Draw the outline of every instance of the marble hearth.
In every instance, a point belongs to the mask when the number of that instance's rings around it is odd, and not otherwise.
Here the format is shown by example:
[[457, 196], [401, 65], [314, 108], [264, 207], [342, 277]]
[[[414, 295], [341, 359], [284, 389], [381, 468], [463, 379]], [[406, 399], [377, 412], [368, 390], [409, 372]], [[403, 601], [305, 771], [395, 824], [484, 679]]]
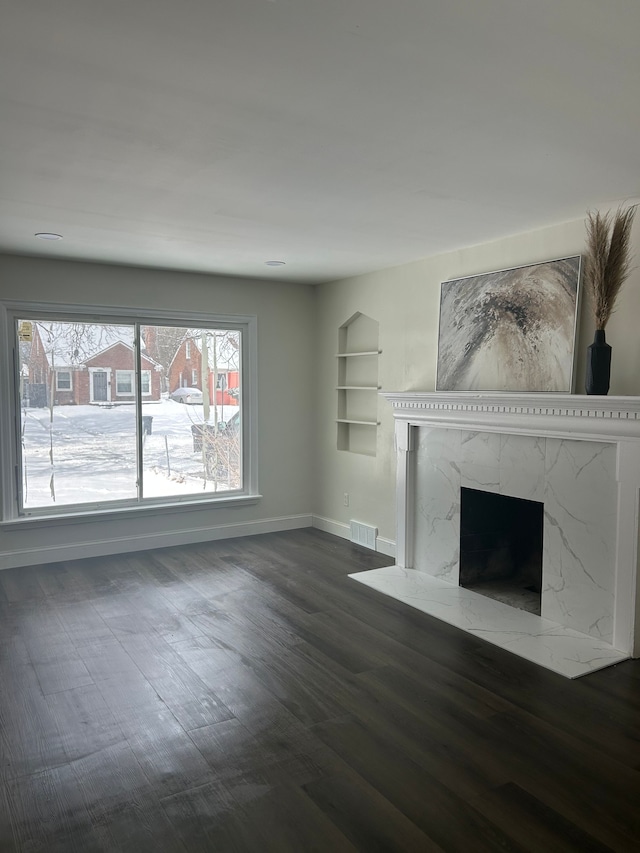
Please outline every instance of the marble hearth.
[[[628, 658], [634, 653], [638, 546], [638, 497], [640, 486], [640, 399], [559, 394], [437, 393], [385, 393], [394, 408], [397, 458], [397, 535], [396, 566], [360, 573], [352, 577], [473, 634], [567, 676], [575, 677]], [[544, 508], [541, 616], [519, 610], [459, 586], [460, 532], [460, 504], [462, 487], [541, 502]]]

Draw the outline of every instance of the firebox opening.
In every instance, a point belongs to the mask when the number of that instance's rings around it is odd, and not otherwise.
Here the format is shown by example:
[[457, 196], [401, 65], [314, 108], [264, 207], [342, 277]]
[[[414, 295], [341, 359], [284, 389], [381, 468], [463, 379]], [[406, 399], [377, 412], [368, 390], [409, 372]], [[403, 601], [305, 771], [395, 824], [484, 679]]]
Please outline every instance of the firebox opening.
[[461, 492], [460, 585], [514, 607], [540, 615], [541, 609], [543, 522], [543, 503], [462, 487]]

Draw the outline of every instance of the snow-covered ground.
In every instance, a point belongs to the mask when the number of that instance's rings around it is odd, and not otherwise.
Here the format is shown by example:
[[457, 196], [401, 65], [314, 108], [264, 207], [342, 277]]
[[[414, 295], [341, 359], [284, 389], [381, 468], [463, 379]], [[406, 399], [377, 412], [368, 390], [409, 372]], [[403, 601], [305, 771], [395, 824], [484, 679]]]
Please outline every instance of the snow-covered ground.
[[[23, 409], [23, 483], [25, 508], [136, 498], [136, 430], [134, 406], [87, 406], [54, 406], [52, 424], [49, 409]], [[239, 432], [220, 433], [216, 444], [219, 460], [216, 471], [218, 479], [204, 478], [203, 454], [195, 451], [191, 426], [203, 423], [203, 407], [184, 405], [165, 399], [158, 403], [142, 404], [142, 416], [152, 416], [152, 432], [144, 437], [143, 460], [143, 497], [156, 497], [195, 494], [238, 487]], [[218, 406], [218, 421], [229, 421], [238, 410], [236, 406]]]

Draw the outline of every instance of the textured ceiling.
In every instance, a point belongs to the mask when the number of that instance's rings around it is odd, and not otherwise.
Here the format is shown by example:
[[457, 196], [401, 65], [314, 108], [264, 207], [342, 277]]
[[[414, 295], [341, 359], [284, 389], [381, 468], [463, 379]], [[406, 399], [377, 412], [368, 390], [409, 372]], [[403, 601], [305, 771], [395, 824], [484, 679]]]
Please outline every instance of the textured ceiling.
[[[631, 0], [286, 0], [2, 0], [0, 39], [0, 250], [24, 253], [311, 282], [324, 281], [378, 269], [584, 215], [587, 208], [640, 195], [640, 2]], [[38, 231], [61, 232], [65, 239], [52, 245], [33, 238]], [[269, 268], [266, 260], [284, 260], [287, 266]]]

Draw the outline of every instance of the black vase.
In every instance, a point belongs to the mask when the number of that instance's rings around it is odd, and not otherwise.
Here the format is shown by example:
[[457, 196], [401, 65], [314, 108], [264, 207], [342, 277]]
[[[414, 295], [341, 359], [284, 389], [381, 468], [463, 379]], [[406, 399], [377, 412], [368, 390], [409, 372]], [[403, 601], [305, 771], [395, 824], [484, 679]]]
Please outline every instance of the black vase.
[[611, 346], [606, 343], [604, 329], [596, 329], [594, 337], [594, 341], [587, 349], [587, 355], [585, 388], [587, 395], [607, 395], [610, 385]]

